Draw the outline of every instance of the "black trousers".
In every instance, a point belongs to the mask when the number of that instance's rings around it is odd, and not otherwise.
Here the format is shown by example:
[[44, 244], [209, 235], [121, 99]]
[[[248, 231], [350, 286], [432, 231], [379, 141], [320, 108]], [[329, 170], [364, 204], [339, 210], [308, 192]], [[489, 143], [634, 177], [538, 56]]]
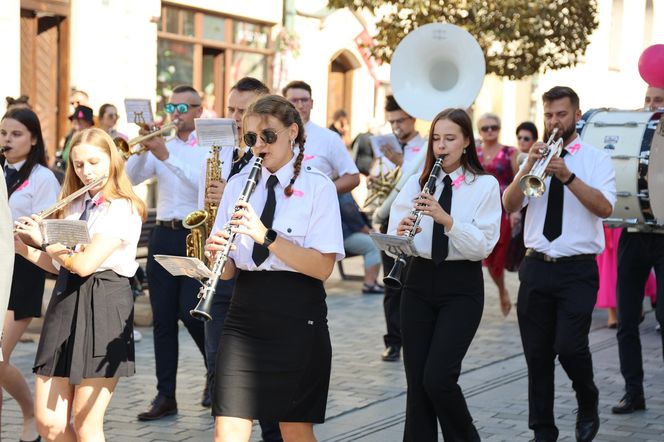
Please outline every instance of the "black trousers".
[[[387, 332], [384, 336], [384, 343], [386, 347], [391, 346], [395, 346], [401, 349], [402, 341], [401, 332], [400, 309], [402, 289], [395, 289], [385, 286], [383, 303]], [[395, 260], [381, 250], [381, 257], [384, 276], [387, 276], [392, 268]]]
[[148, 259], [146, 268], [150, 294], [150, 301], [153, 313], [153, 333], [157, 382], [157, 389], [160, 394], [170, 398], [175, 398], [178, 361], [178, 320], [182, 321], [205, 359], [204, 328], [203, 322], [192, 317], [189, 312], [198, 302], [197, 295], [200, 284], [194, 279], [182, 276], [176, 277], [167, 272], [160, 264], [155, 261], [153, 255], [158, 254], [185, 256], [185, 239], [189, 231], [185, 229], [175, 230], [166, 227], [156, 226], [150, 236]]
[[458, 381], [462, 362], [480, 323], [484, 302], [484, 288], [481, 262], [461, 261], [445, 261], [438, 267], [429, 259], [413, 258], [406, 275], [401, 306], [403, 341], [403, 354], [407, 383], [407, 407], [403, 441], [422, 442], [437, 441], [437, 419], [446, 442], [480, 441]]
[[[638, 394], [643, 394], [643, 371], [642, 354], [639, 328], [645, 285], [651, 270], [654, 266], [657, 283], [657, 294], [656, 317], [660, 324], [664, 322], [664, 234], [629, 232], [625, 229], [620, 237], [618, 249], [618, 275], [617, 290], [618, 324], [617, 336], [618, 342], [621, 372], [625, 381], [625, 389], [627, 393]], [[664, 334], [662, 334], [662, 343], [664, 352]]]
[[556, 440], [559, 434], [554, 419], [554, 363], [556, 355], [569, 378], [576, 393], [579, 418], [591, 418], [597, 413], [598, 391], [593, 379], [592, 357], [589, 348], [588, 336], [599, 284], [596, 260], [572, 261], [550, 263], [526, 256], [519, 269], [520, 286], [517, 304], [518, 321], [529, 374], [529, 426], [538, 437]]

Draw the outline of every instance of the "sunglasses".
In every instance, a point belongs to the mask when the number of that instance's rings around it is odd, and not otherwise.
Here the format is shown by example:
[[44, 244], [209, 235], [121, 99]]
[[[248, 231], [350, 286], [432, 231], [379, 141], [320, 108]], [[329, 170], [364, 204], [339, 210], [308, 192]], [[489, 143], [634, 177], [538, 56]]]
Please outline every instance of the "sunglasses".
[[482, 126], [480, 129], [480, 131], [485, 132], [492, 131], [496, 131], [500, 130], [500, 126], [498, 125], [491, 125], [487, 126]]
[[261, 131], [260, 136], [254, 132], [247, 132], [243, 135], [243, 139], [247, 147], [253, 147], [258, 140], [258, 136], [266, 144], [270, 145], [276, 142], [280, 133], [287, 129], [287, 127], [285, 127], [276, 132], [272, 129], [265, 129]]
[[528, 136], [519, 136], [517, 137], [519, 141], [523, 141], [527, 142], [531, 141], [532, 138]]
[[167, 103], [164, 107], [165, 112], [169, 114], [175, 113], [176, 109], [178, 113], [183, 114], [187, 113], [190, 107], [195, 108], [201, 106], [197, 104], [177, 103], [178, 104], [172, 103]]

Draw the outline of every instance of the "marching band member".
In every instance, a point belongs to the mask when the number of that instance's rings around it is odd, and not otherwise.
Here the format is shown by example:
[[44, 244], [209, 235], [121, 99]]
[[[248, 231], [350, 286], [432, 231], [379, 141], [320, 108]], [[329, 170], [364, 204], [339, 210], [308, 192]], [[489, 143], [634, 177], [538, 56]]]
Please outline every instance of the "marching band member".
[[[381, 150], [386, 157], [395, 164], [404, 166], [416, 158], [425, 145], [426, 141], [415, 128], [416, 119], [403, 110], [392, 95], [387, 95], [385, 106], [386, 117], [404, 152], [395, 152], [387, 146], [382, 146]], [[386, 333], [383, 337], [385, 349], [381, 356], [382, 360], [390, 362], [399, 360], [402, 343], [400, 313], [401, 296], [402, 290], [389, 287], [385, 287], [383, 304], [386, 324]], [[394, 264], [394, 259], [382, 251], [381, 256], [384, 276], [387, 276]], [[386, 233], [389, 217], [380, 228], [381, 232]]]
[[[53, 172], [48, 168], [44, 143], [39, 118], [33, 111], [27, 108], [16, 108], [5, 114], [0, 125], [0, 145], [6, 149], [0, 162], [3, 166], [13, 220], [36, 213], [53, 205], [57, 199], [60, 186]], [[2, 390], [6, 390], [18, 403], [23, 413], [23, 426], [21, 440], [33, 440], [38, 436], [35, 427], [32, 393], [25, 379], [18, 368], [10, 363], [12, 351], [34, 317], [41, 317], [42, 304], [45, 282], [45, 271], [17, 254], [13, 256], [14, 266], [8, 310], [2, 331], [2, 345], [5, 361], [0, 363], [0, 404], [2, 400]]]
[[[484, 286], [481, 260], [487, 257], [498, 240], [501, 211], [499, 187], [495, 178], [485, 173], [477, 157], [471, 120], [463, 109], [446, 109], [437, 115], [432, 122], [423, 174], [411, 176], [391, 207], [389, 233], [405, 236], [413, 227], [415, 216], [410, 213], [413, 207], [424, 214], [413, 242], [419, 256], [413, 258], [406, 273], [401, 301], [401, 319], [405, 369], [408, 388], [404, 441], [437, 441], [437, 418], [445, 440], [464, 441], [480, 441], [458, 382], [462, 361], [480, 323], [484, 302]], [[433, 195], [422, 191], [438, 156], [445, 155]]]
[[199, 285], [196, 280], [182, 276], [173, 276], [154, 260], [154, 254], [185, 256], [185, 240], [190, 230], [183, 228], [182, 219], [189, 213], [197, 209], [198, 185], [201, 166], [209, 152], [199, 146], [196, 138], [194, 120], [200, 116], [202, 111], [200, 94], [191, 86], [176, 86], [165, 109], [176, 123], [176, 136], [167, 141], [157, 136], [143, 143], [149, 152], [139, 155], [132, 155], [127, 162], [126, 171], [134, 185], [156, 176], [158, 193], [156, 226], [152, 232], [148, 248], [147, 274], [153, 318], [155, 362], [157, 381], [157, 393], [148, 410], [138, 415], [139, 420], [153, 420], [177, 413], [176, 390], [176, 378], [178, 363], [178, 320], [182, 321], [205, 359], [204, 346], [204, 328], [202, 323], [190, 316], [189, 311], [196, 306]]
[[[120, 376], [133, 376], [135, 369], [133, 333], [133, 297], [129, 281], [138, 267], [135, 259], [145, 205], [134, 193], [124, 170], [124, 162], [110, 136], [100, 129], [92, 128], [76, 134], [72, 140], [67, 170], [61, 196], [65, 198], [85, 185], [105, 175], [109, 178], [73, 201], [58, 215], [66, 219], [87, 221], [91, 242], [73, 253], [60, 243], [51, 244], [45, 243], [39, 229], [37, 216], [21, 217], [17, 223], [19, 234], [15, 243], [17, 253], [49, 272], [59, 274], [46, 314], [33, 370], [36, 374], [35, 411], [39, 433], [47, 440], [98, 440], [103, 437], [104, 415]], [[25, 245], [21, 240], [25, 235], [32, 244], [41, 244], [41, 249]]]
[[[611, 409], [614, 414], [626, 414], [645, 409], [645, 399], [643, 385], [643, 363], [639, 330], [645, 286], [652, 269], [654, 266], [656, 276], [657, 290], [656, 319], [660, 324], [664, 323], [664, 229], [648, 231], [635, 231], [627, 227], [621, 234], [618, 245], [618, 279], [617, 290], [618, 324], [617, 334], [621, 373], [625, 382], [625, 394], [618, 404]], [[646, 93], [644, 106], [645, 110], [653, 111], [664, 108], [664, 89], [649, 86]], [[664, 355], [664, 335], [662, 335], [662, 345]]]
[[545, 140], [557, 128], [565, 147], [560, 155], [551, 159], [545, 172], [554, 176], [546, 180], [546, 190], [540, 198], [525, 198], [519, 187], [519, 180], [530, 171], [541, 156], [545, 143], [535, 143], [527, 160], [503, 194], [504, 208], [511, 213], [528, 204], [524, 225], [524, 240], [527, 251], [519, 270], [520, 287], [517, 304], [517, 313], [529, 378], [529, 425], [538, 441], [556, 441], [558, 436], [553, 414], [554, 394], [554, 362], [556, 355], [573, 384], [578, 403], [576, 430], [577, 441], [592, 441], [599, 428], [598, 405], [598, 390], [593, 379], [592, 357], [589, 349], [588, 336], [599, 283], [595, 257], [604, 247], [602, 219], [611, 214], [616, 197], [614, 169], [610, 158], [603, 150], [594, 148], [581, 140], [576, 133], [576, 123], [581, 117], [578, 95], [571, 88], [556, 86], [543, 94]]
[[[211, 320], [205, 322], [205, 350], [207, 363], [208, 383], [207, 391], [203, 398], [202, 405], [208, 408], [211, 404], [211, 394], [213, 390], [216, 355], [234, 284], [234, 280], [220, 281], [210, 310]], [[238, 146], [230, 149], [221, 149], [220, 156], [222, 175], [222, 181], [211, 181], [206, 189], [206, 173], [202, 172], [199, 179], [199, 188], [198, 193], [199, 207], [204, 207], [208, 202], [219, 206], [227, 180], [239, 172], [254, 158], [249, 148], [244, 150]], [[227, 117], [236, 120], [239, 135], [242, 136], [242, 118], [249, 104], [259, 97], [268, 94], [269, 90], [260, 80], [250, 77], [243, 77], [230, 90], [228, 97]]]
[[339, 211], [335, 187], [326, 175], [310, 166], [303, 166], [305, 129], [296, 108], [282, 97], [271, 95], [256, 100], [245, 113], [243, 128], [245, 144], [253, 148], [254, 155], [264, 156], [262, 174], [250, 201], [237, 203], [240, 209], [234, 213], [237, 197], [244, 186], [248, 173], [246, 168], [229, 181], [224, 192], [213, 235], [209, 238], [207, 249], [214, 256], [225, 245], [228, 234], [220, 230], [228, 220], [239, 235], [224, 269], [222, 279], [231, 279], [240, 269], [223, 332], [217, 357], [216, 378], [212, 411], [216, 418], [215, 441], [249, 440], [253, 418], [279, 423], [285, 441], [315, 441], [312, 423], [324, 422], [330, 375], [331, 347], [327, 324], [324, 282], [331, 274], [335, 261], [344, 257]]

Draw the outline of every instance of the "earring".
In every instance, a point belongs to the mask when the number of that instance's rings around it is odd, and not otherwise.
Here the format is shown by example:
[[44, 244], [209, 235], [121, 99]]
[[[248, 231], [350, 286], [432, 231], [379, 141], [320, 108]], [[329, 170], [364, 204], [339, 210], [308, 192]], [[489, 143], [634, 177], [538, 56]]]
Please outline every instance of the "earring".
[[465, 156], [466, 152], [466, 148], [463, 149], [463, 153]]
[[294, 150], [295, 140], [296, 139], [290, 139], [290, 144], [292, 152]]

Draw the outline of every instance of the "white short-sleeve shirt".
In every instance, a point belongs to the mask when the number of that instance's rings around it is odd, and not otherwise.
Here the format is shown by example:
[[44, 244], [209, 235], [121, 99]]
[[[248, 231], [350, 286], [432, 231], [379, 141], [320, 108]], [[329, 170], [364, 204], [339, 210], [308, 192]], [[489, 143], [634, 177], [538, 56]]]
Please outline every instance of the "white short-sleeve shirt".
[[348, 174], [358, 174], [359, 171], [341, 138], [338, 134], [326, 128], [317, 125], [310, 120], [305, 126], [305, 132], [306, 138], [303, 165], [317, 169], [333, 180], [341, 176]]
[[[136, 260], [137, 246], [141, 231], [142, 221], [138, 211], [132, 205], [129, 199], [117, 199], [110, 201], [105, 201], [99, 197], [100, 202], [91, 209], [87, 223], [90, 236], [94, 241], [94, 235], [103, 235], [120, 239], [122, 244], [94, 271], [112, 270], [118, 274], [127, 277], [133, 277], [138, 267]], [[87, 193], [83, 196], [78, 198], [69, 206], [65, 219], [75, 220], [80, 218], [85, 206], [85, 201], [91, 198]]]
[[[461, 167], [449, 174], [452, 181], [452, 199], [450, 215], [453, 219], [452, 229], [443, 233], [449, 238], [447, 261], [458, 260], [478, 261], [488, 257], [499, 239], [500, 231], [500, 220], [502, 212], [498, 181], [491, 175], [474, 176], [471, 172], [464, 172]], [[396, 198], [390, 212], [390, 219], [388, 229], [388, 234], [396, 234], [397, 225], [410, 213], [414, 205], [413, 201], [421, 192], [418, 173], [410, 177]], [[420, 257], [431, 259], [432, 238], [434, 221], [430, 216], [423, 216], [419, 225], [423, 230], [414, 236], [413, 243]], [[436, 182], [435, 198], [439, 199], [443, 189], [443, 179], [446, 175], [442, 170]]]
[[[60, 185], [52, 171], [44, 166], [37, 164], [33, 168], [29, 176], [12, 194], [9, 198], [9, 203], [12, 213], [12, 217], [15, 222], [20, 216], [29, 216], [50, 207], [57, 201], [60, 190]], [[13, 167], [19, 171], [26, 161], [23, 161], [10, 166], [8, 164], [4, 167]]]
[[[311, 248], [323, 253], [335, 253], [337, 261], [343, 259], [344, 255], [343, 239], [337, 194], [334, 185], [327, 176], [310, 166], [303, 165], [300, 173], [293, 186], [293, 193], [290, 198], [283, 194], [293, 175], [294, 158], [275, 173], [279, 181], [275, 186], [276, 206], [272, 229], [284, 238], [304, 248]], [[254, 242], [248, 235], [238, 234], [235, 240], [236, 249], [229, 254], [238, 269], [251, 270], [296, 271], [271, 253], [265, 261], [257, 268], [252, 258]], [[250, 169], [248, 165], [239, 173], [231, 178], [224, 192], [213, 231], [221, 230], [233, 213], [235, 204], [245, 184]], [[262, 213], [267, 197], [266, 183], [271, 173], [263, 167], [260, 179], [249, 201], [258, 215]]]

